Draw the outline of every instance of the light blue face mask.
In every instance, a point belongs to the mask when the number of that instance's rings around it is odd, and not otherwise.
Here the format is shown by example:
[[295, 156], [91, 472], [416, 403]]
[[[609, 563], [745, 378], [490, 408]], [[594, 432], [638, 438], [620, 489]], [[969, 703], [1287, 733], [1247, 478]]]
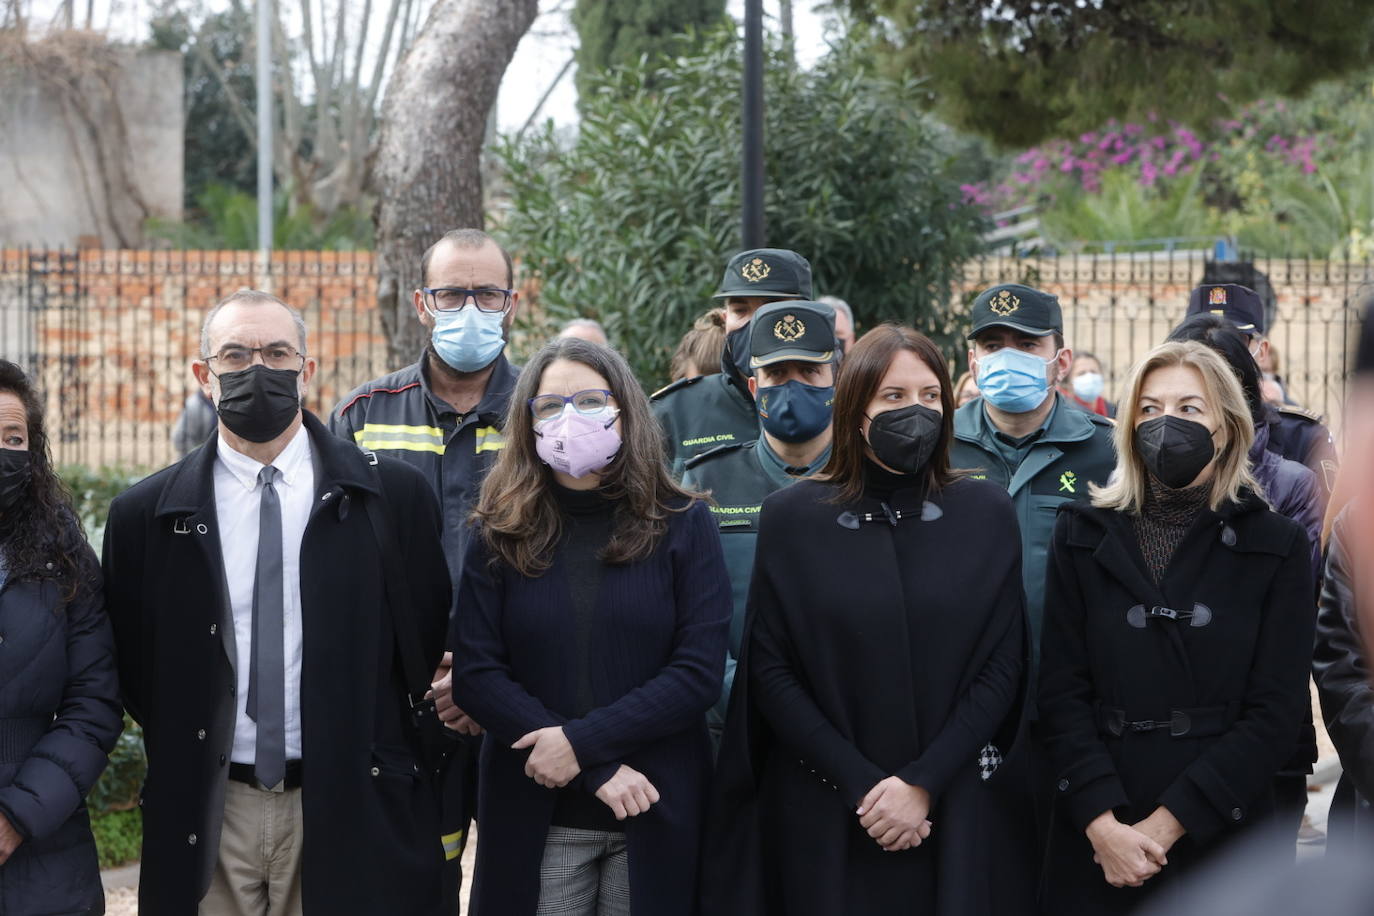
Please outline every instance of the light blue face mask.
[[433, 347], [443, 361], [458, 372], [473, 372], [486, 367], [500, 354], [505, 344], [503, 328], [504, 312], [482, 312], [474, 306], [468, 306], [455, 311], [448, 310], [433, 312], [435, 324], [432, 334]]
[[1017, 349], [1004, 347], [986, 356], [978, 357], [977, 385], [984, 399], [993, 406], [1008, 413], [1029, 413], [1043, 404], [1049, 389], [1047, 368], [1055, 359], [1044, 360], [1033, 354]]

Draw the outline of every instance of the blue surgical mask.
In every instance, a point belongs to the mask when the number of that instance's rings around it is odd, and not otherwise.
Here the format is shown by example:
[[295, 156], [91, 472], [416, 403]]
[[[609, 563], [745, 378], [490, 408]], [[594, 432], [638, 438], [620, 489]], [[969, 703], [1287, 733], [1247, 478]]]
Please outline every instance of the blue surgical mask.
[[1072, 378], [1072, 387], [1075, 394], [1081, 399], [1088, 402], [1094, 402], [1103, 392], [1105, 383], [1102, 374], [1094, 372], [1085, 372]]
[[505, 346], [503, 323], [505, 312], [483, 312], [471, 305], [455, 311], [434, 311], [435, 324], [432, 334], [432, 344], [437, 354], [447, 365], [460, 372], [473, 372], [484, 368], [493, 362]]
[[977, 385], [984, 399], [993, 406], [1008, 413], [1029, 413], [1042, 405], [1049, 390], [1047, 368], [1055, 359], [1044, 360], [1033, 354], [1017, 349], [1005, 347], [978, 359]]
[[781, 441], [793, 444], [807, 442], [818, 436], [830, 425], [834, 398], [834, 386], [825, 387], [811, 386], [794, 379], [777, 386], [759, 387], [756, 394], [756, 406], [764, 430]]

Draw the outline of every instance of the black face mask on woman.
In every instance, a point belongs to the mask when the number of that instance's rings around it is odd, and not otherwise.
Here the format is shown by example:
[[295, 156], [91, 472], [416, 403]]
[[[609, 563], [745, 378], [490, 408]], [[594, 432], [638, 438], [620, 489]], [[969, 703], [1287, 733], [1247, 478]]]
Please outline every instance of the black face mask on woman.
[[25, 491], [31, 475], [32, 461], [30, 451], [4, 448], [0, 448], [0, 512], [8, 511], [16, 505]]
[[918, 404], [876, 414], [870, 420], [867, 440], [876, 458], [893, 471], [904, 474], [916, 474], [928, 464], [939, 439], [943, 423], [943, 414]]
[[263, 365], [254, 365], [246, 369], [218, 375], [221, 390], [217, 411], [225, 426], [236, 435], [250, 442], [268, 442], [280, 435], [290, 424], [301, 408], [297, 370], [273, 369]]
[[1158, 481], [1173, 490], [1189, 486], [1215, 457], [1217, 450], [1210, 431], [1200, 423], [1175, 416], [1162, 416], [1148, 420], [1136, 427], [1134, 434], [1135, 447], [1147, 469]]

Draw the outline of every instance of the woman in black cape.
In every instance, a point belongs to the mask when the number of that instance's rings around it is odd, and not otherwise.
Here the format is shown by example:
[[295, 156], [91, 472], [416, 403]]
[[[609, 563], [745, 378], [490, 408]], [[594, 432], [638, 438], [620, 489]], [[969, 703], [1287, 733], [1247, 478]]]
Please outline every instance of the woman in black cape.
[[[885, 324], [866, 335], [847, 356], [836, 389], [834, 452], [822, 475], [777, 492], [764, 501], [746, 628], [708, 820], [701, 887], [703, 912], [715, 914], [870, 914], [902, 912], [972, 916], [992, 912], [993, 882], [1006, 856], [1026, 853], [998, 844], [1000, 813], [983, 783], [1015, 734], [1024, 669], [1024, 609], [1016, 519], [1007, 494], [999, 487], [952, 473], [947, 464], [953, 412], [951, 385], [943, 357], [927, 338], [907, 328]], [[1032, 910], [1033, 889], [1025, 889], [1026, 912]]]

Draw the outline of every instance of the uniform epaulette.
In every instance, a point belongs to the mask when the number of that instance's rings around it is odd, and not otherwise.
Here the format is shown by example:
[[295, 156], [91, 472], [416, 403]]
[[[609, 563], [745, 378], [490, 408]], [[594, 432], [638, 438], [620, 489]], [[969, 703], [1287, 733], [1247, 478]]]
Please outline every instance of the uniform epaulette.
[[648, 398], [652, 401], [657, 400], [666, 395], [699, 382], [707, 376], [695, 376], [692, 377], [680, 379], [652, 393]]
[[1302, 418], [1319, 424], [1324, 422], [1324, 417], [1316, 412], [1294, 405], [1283, 404], [1276, 407], [1279, 413]]
[[689, 457], [684, 463], [684, 468], [690, 470], [708, 458], [751, 445], [751, 442], [735, 442], [720, 445], [708, 450]]

